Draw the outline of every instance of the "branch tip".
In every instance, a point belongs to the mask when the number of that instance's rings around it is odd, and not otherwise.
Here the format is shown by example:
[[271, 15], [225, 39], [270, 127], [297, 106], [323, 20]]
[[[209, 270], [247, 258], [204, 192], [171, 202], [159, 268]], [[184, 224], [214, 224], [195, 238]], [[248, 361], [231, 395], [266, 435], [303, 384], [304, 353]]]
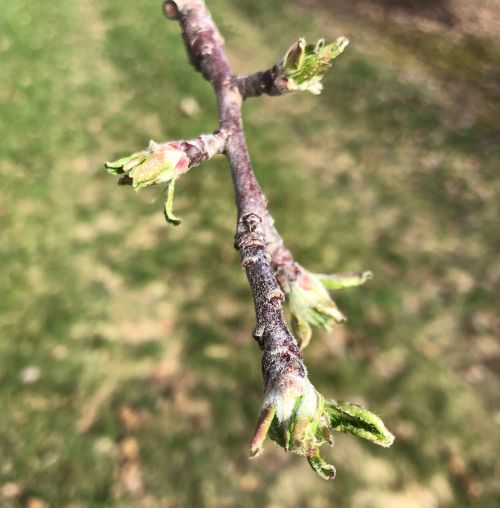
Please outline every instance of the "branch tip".
[[171, 0], [166, 0], [163, 4], [163, 12], [166, 18], [170, 20], [177, 20], [179, 17], [179, 10], [177, 5], [175, 1]]

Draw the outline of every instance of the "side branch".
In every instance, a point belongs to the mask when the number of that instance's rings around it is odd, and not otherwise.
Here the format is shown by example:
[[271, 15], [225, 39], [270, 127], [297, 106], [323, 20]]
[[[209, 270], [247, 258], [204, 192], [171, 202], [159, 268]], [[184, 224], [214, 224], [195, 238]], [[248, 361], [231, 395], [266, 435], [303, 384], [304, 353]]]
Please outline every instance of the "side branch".
[[334, 59], [343, 52], [348, 43], [346, 37], [340, 37], [333, 43], [325, 45], [322, 38], [315, 45], [306, 43], [305, 39], [301, 38], [290, 47], [279, 63], [268, 70], [243, 77], [237, 78], [237, 86], [243, 98], [255, 97], [265, 94], [272, 96], [282, 95], [296, 91], [308, 91], [314, 94], [319, 94], [322, 90], [322, 78], [331, 66]]
[[167, 195], [164, 208], [164, 214], [167, 222], [176, 225], [180, 224], [181, 220], [173, 214], [173, 203], [175, 183], [179, 177], [204, 161], [225, 150], [227, 135], [222, 129], [211, 134], [202, 135], [195, 139], [186, 141], [182, 140], [169, 142], [160, 144], [150, 140], [148, 148], [144, 150], [105, 164], [107, 171], [119, 177], [118, 184], [123, 185], [131, 185], [136, 191], [151, 185], [165, 184]]
[[278, 96], [286, 94], [290, 92], [288, 79], [283, 74], [279, 65], [275, 65], [271, 69], [246, 76], [237, 78], [237, 85], [241, 95], [244, 99], [252, 97], [257, 97], [265, 94], [271, 96]]
[[118, 183], [124, 185], [132, 185], [139, 187], [149, 184], [159, 183], [155, 178], [167, 169], [167, 164], [175, 162], [173, 170], [177, 169], [178, 173], [183, 173], [216, 155], [224, 152], [227, 138], [225, 131], [220, 130], [210, 134], [203, 134], [193, 140], [181, 140], [162, 143], [157, 143], [151, 140], [147, 149], [121, 158], [115, 161], [105, 163], [105, 168], [112, 174], [122, 175]]

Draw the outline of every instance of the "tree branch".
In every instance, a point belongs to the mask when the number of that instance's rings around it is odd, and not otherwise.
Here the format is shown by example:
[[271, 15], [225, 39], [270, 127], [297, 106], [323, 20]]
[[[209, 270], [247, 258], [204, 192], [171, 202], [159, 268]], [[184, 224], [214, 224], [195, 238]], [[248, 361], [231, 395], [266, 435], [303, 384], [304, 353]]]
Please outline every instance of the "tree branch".
[[324, 399], [309, 381], [301, 350], [286, 324], [282, 310], [285, 294], [289, 295], [290, 306], [301, 347], [309, 341], [312, 323], [327, 329], [334, 323], [345, 319], [329, 296], [326, 287], [337, 288], [361, 284], [367, 279], [366, 273], [341, 276], [327, 276], [308, 272], [295, 262], [290, 251], [285, 247], [267, 207], [267, 200], [254, 175], [244, 135], [241, 108], [243, 98], [263, 94], [280, 95], [289, 91], [302, 90], [318, 93], [321, 89], [321, 79], [335, 57], [342, 52], [347, 42], [343, 37], [325, 47], [323, 39], [310, 46], [301, 38], [290, 48], [278, 65], [267, 71], [243, 78], [236, 78], [231, 71], [224, 50], [223, 40], [203, 0], [167, 0], [164, 5], [165, 16], [179, 21], [190, 62], [212, 85], [216, 96], [220, 123], [218, 132], [188, 141], [176, 141], [160, 145], [152, 142], [148, 149], [106, 165], [109, 172], [119, 175], [121, 183], [130, 183], [137, 190], [148, 185], [167, 183], [168, 195], [165, 206], [166, 221], [176, 224], [180, 222], [172, 213], [174, 181], [193, 166], [223, 151], [230, 163], [238, 213], [235, 243], [252, 292], [256, 317], [256, 323], [253, 335], [263, 353], [262, 361], [265, 395], [255, 434], [251, 444], [251, 457], [259, 454], [267, 434], [287, 451], [306, 456], [312, 468], [326, 480], [335, 477], [335, 469], [321, 458], [319, 450], [323, 443], [333, 443], [332, 431], [346, 432], [362, 437], [382, 446], [390, 446], [394, 438], [378, 417], [366, 410], [350, 403]]
[[257, 97], [266, 94], [270, 96], [278, 96], [286, 94], [293, 91], [289, 89], [288, 80], [283, 74], [279, 65], [275, 65], [270, 69], [242, 77], [237, 77], [237, 85], [241, 95], [244, 99], [252, 97]]
[[[184, 39], [191, 63], [213, 86], [217, 99], [221, 130], [227, 134], [226, 151], [231, 167], [238, 211], [237, 231], [235, 242], [252, 291], [257, 321], [254, 336], [263, 352], [262, 366], [266, 392], [276, 382], [282, 382], [285, 378], [297, 376], [300, 380], [308, 376], [300, 351], [284, 320], [282, 309], [284, 296], [274, 277], [266, 247], [263, 223], [270, 225], [274, 222], [268, 212], [266, 199], [254, 175], [244, 135], [241, 113], [242, 97], [225, 55], [222, 38], [202, 0], [166, 1], [166, 8], [173, 10], [181, 25]], [[279, 237], [275, 229], [268, 226], [269, 230]]]

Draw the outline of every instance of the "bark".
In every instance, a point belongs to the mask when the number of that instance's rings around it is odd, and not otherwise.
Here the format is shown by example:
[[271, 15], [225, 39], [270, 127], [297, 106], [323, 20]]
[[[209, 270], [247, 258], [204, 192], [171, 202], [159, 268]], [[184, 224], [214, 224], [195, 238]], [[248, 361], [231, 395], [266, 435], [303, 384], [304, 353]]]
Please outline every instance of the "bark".
[[226, 135], [225, 153], [230, 163], [238, 213], [235, 246], [239, 253], [253, 296], [256, 318], [254, 336], [263, 352], [262, 367], [266, 390], [275, 382], [283, 382], [294, 376], [306, 379], [307, 371], [295, 339], [285, 323], [282, 308], [285, 297], [274, 275], [283, 269], [292, 270], [294, 262], [290, 252], [285, 248], [267, 208], [267, 200], [254, 175], [244, 135], [241, 108], [243, 96], [259, 95], [258, 90], [271, 94], [275, 85], [269, 74], [260, 73], [260, 77], [238, 79], [232, 73], [225, 54], [223, 40], [203, 0], [170, 0], [165, 3], [164, 10], [168, 18], [179, 20], [190, 63], [212, 84], [216, 96], [220, 122], [220, 131]]
[[243, 98], [256, 97], [265, 94], [272, 96], [277, 96], [286, 94], [291, 91], [288, 86], [288, 80], [281, 72], [280, 65], [275, 65], [270, 69], [252, 74], [247, 76], [237, 78], [237, 84], [240, 92]]

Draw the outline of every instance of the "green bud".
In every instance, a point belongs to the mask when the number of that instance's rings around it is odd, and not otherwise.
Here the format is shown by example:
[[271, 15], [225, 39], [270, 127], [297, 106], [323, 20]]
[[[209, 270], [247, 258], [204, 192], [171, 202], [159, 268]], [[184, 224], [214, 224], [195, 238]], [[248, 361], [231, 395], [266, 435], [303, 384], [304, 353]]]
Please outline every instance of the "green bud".
[[105, 166], [109, 173], [120, 175], [127, 174], [132, 180], [132, 184], [135, 190], [139, 190], [145, 187], [156, 184], [167, 183], [179, 175], [187, 171], [189, 167], [189, 158], [181, 148], [179, 143], [175, 142], [163, 144], [158, 144], [151, 140], [149, 147], [145, 150], [120, 159], [116, 161], [106, 163]]
[[320, 447], [326, 443], [333, 445], [332, 431], [343, 432], [358, 436], [385, 447], [390, 446], [395, 438], [386, 428], [380, 418], [363, 408], [346, 402], [328, 401], [317, 391], [307, 378], [286, 375], [267, 391], [251, 446], [251, 458], [262, 452], [264, 441], [267, 435], [289, 453], [305, 456], [313, 470], [325, 479], [333, 479], [335, 475], [335, 467], [327, 463], [320, 455]]
[[172, 224], [177, 225], [182, 221], [173, 214], [174, 181], [189, 169], [190, 160], [179, 142], [160, 144], [151, 141], [147, 149], [105, 164], [106, 169], [112, 174], [121, 175], [122, 181], [125, 176], [131, 182], [133, 187], [136, 191], [151, 185], [166, 184], [167, 198], [164, 207], [164, 213], [167, 221]]
[[334, 275], [316, 274], [309, 272], [297, 264], [297, 272], [294, 280], [286, 280], [284, 290], [287, 294], [292, 317], [292, 325], [300, 347], [304, 349], [310, 341], [312, 334], [312, 326], [316, 326], [328, 331], [336, 324], [343, 323], [347, 319], [338, 308], [328, 291], [362, 285], [373, 276], [370, 271]]
[[346, 318], [338, 308], [318, 276], [299, 267], [299, 271], [295, 280], [288, 282], [288, 300], [292, 316], [292, 323], [299, 345], [303, 350], [308, 344], [312, 334], [311, 326], [317, 326], [327, 331], [331, 330], [332, 326], [336, 324], [345, 322]]
[[342, 53], [349, 42], [346, 37], [340, 37], [334, 42], [325, 46], [323, 38], [315, 44], [306, 44], [305, 38], [300, 38], [287, 52], [283, 58], [281, 64], [284, 76], [288, 78], [288, 86], [291, 91], [297, 90], [308, 91], [314, 94], [319, 94], [322, 89], [322, 85], [321, 80], [331, 66], [334, 59]]

